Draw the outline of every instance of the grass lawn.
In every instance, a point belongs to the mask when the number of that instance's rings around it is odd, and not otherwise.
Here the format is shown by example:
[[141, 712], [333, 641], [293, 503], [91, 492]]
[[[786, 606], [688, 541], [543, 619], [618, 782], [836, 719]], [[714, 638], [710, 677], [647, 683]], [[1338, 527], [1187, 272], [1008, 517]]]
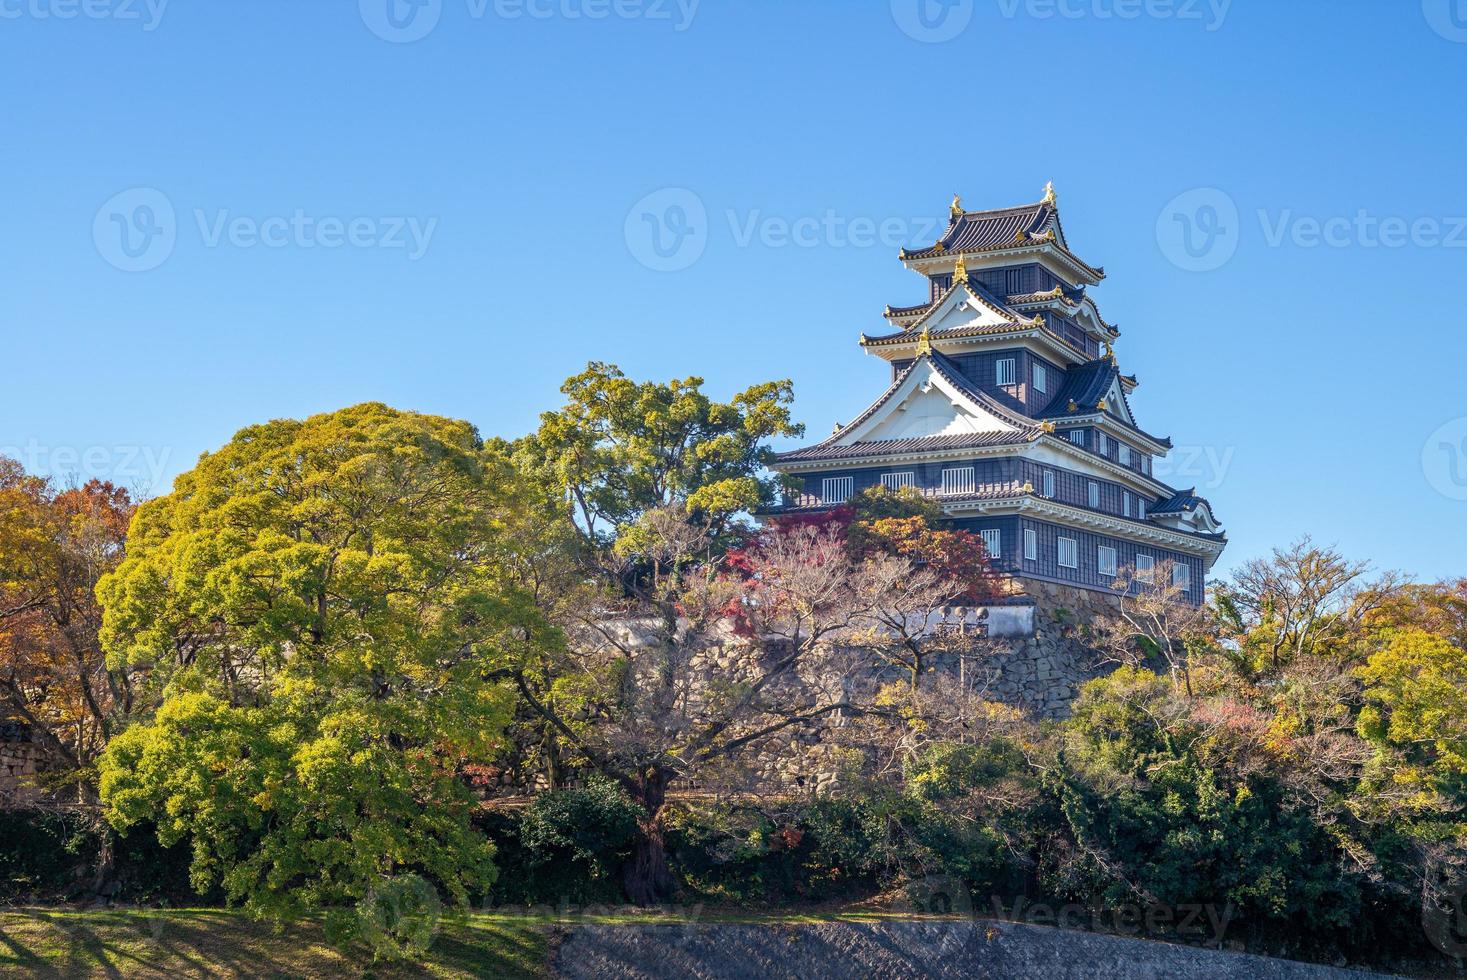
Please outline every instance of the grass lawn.
[[370, 962], [364, 955], [344, 955], [325, 941], [319, 922], [307, 920], [276, 933], [269, 924], [254, 922], [236, 912], [220, 909], [149, 910], [145, 909], [78, 910], [59, 908], [26, 908], [0, 912], [0, 977], [85, 978], [200, 978], [226, 976], [275, 977], [310, 980], [341, 977], [544, 978], [554, 929], [575, 924], [688, 923], [720, 924], [762, 922], [787, 925], [834, 921], [878, 921], [889, 918], [912, 919], [910, 914], [838, 910], [754, 915], [736, 910], [688, 908], [669, 911], [622, 909], [586, 910], [577, 914], [477, 912], [445, 917], [426, 960], [412, 963]]
[[377, 963], [342, 955], [325, 941], [319, 922], [303, 922], [279, 932], [236, 913], [217, 909], [155, 911], [141, 910], [99, 910], [24, 909], [0, 912], [0, 977], [81, 978], [198, 978], [228, 976], [297, 978], [301, 980], [342, 977], [543, 978], [549, 932], [543, 920], [475, 913], [444, 921], [426, 961], [408, 964]]

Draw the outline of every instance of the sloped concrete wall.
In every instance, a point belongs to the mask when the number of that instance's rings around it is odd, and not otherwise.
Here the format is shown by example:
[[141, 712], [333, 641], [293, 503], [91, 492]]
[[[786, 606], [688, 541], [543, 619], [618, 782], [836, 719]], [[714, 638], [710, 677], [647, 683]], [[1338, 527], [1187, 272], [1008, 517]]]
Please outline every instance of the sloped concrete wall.
[[1245, 980], [1360, 980], [1373, 974], [1248, 955], [1021, 924], [981, 921], [726, 925], [574, 926], [553, 955], [554, 975], [572, 980], [772, 980], [779, 977], [824, 980], [877, 977], [889, 980], [972, 980], [976, 978], [1033, 978], [1037, 980], [1164, 980]]

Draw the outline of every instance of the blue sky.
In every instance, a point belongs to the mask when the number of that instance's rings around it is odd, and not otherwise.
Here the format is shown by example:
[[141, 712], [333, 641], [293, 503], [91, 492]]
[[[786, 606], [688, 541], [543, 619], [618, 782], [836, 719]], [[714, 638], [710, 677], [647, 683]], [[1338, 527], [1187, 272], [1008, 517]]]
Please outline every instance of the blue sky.
[[[881, 307], [919, 300], [924, 284], [896, 261], [897, 246], [928, 243], [954, 191], [973, 209], [1034, 201], [1053, 179], [1072, 246], [1110, 276], [1092, 295], [1121, 330], [1120, 365], [1143, 381], [1132, 402], [1143, 425], [1177, 441], [1173, 483], [1202, 485], [1233, 537], [1219, 571], [1307, 532], [1354, 555], [1429, 578], [1463, 573], [1467, 528], [1467, 337], [1460, 308], [1467, 262], [1467, 1], [1096, 0], [828, 0], [428, 0], [416, 11], [400, 0], [260, 0], [234, 4], [146, 0], [0, 0], [1, 316], [8, 347], [0, 399], [0, 444], [41, 470], [113, 477], [157, 490], [244, 424], [372, 400], [474, 420], [485, 434], [519, 435], [559, 401], [558, 383], [593, 358], [615, 362], [634, 377], [703, 376], [719, 396], [773, 376], [795, 380], [798, 414], [817, 436], [861, 409], [884, 385], [884, 364], [858, 350], [856, 335], [882, 329]], [[659, 256], [644, 214], [662, 222]]]

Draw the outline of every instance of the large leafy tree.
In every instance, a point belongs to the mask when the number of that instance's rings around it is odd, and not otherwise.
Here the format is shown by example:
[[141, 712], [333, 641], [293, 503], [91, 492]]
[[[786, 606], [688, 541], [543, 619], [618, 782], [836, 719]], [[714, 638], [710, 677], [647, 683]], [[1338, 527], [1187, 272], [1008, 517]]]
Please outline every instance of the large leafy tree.
[[133, 699], [129, 672], [108, 670], [97, 638], [102, 613], [93, 594], [97, 581], [120, 561], [133, 505], [127, 492], [100, 480], [60, 491], [48, 480], [25, 473], [18, 463], [0, 457], [0, 720], [13, 719], [27, 726], [47, 757], [47, 778], [58, 792], [64, 783], [81, 802], [95, 803], [93, 763]]
[[518, 459], [546, 485], [566, 495], [568, 517], [588, 545], [606, 547], [649, 510], [676, 505], [714, 530], [718, 538], [730, 531], [740, 515], [772, 502], [777, 482], [764, 471], [773, 454], [768, 439], [802, 434], [804, 428], [791, 420], [792, 386], [786, 379], [753, 386], [720, 403], [703, 392], [703, 379], [694, 377], [662, 383], [630, 381], [616, 366], [595, 362], [561, 386], [568, 402], [559, 411], [543, 413], [538, 431], [518, 444]]
[[539, 620], [532, 603], [505, 572], [507, 523], [522, 506], [515, 472], [467, 423], [366, 404], [301, 421], [283, 420], [247, 428], [176, 481], [173, 493], [142, 505], [134, 522], [128, 557], [101, 585], [104, 643], [112, 663], [148, 666], [159, 698], [153, 715], [116, 736], [102, 761], [101, 791], [109, 818], [120, 829], [153, 820], [163, 843], [192, 839], [196, 885], [221, 883], [228, 896], [258, 913], [282, 916], [361, 901], [394, 874], [424, 874], [459, 900], [493, 880], [492, 846], [470, 826], [472, 801], [455, 769], [496, 751], [512, 698], [493, 677]]

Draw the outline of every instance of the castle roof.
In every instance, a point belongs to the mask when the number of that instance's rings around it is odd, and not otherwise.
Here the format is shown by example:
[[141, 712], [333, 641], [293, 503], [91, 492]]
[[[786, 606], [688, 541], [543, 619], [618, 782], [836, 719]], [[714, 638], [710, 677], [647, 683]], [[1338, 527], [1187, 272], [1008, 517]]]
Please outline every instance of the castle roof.
[[[1152, 435], [1135, 425], [1126, 392], [1137, 385], [1133, 377], [1121, 375], [1113, 357], [1109, 356], [1075, 366], [1067, 370], [1064, 382], [1044, 410], [1037, 415], [1041, 419], [1060, 420], [1104, 411], [1107, 418], [1124, 428], [1130, 430], [1160, 446], [1171, 448], [1172, 444], [1169, 438]], [[1100, 404], [1118, 398], [1121, 404], [1100, 409]]]
[[922, 259], [947, 254], [996, 251], [1047, 245], [1061, 253], [1095, 282], [1105, 277], [1103, 268], [1089, 265], [1069, 251], [1052, 189], [1047, 188], [1046, 197], [1037, 203], [993, 210], [963, 211], [955, 202], [948, 224], [941, 237], [932, 246], [900, 253], [904, 260]]
[[[797, 462], [860, 457], [878, 454], [893, 454], [1026, 444], [1044, 432], [1038, 423], [1009, 408], [971, 384], [948, 358], [934, 351], [925, 352], [900, 372], [887, 389], [861, 414], [820, 443], [782, 454], [776, 458], [781, 462]], [[989, 431], [934, 434], [894, 439], [848, 440], [849, 433], [871, 420], [905, 388], [915, 372], [924, 364], [980, 413], [996, 418], [1003, 428]]]

